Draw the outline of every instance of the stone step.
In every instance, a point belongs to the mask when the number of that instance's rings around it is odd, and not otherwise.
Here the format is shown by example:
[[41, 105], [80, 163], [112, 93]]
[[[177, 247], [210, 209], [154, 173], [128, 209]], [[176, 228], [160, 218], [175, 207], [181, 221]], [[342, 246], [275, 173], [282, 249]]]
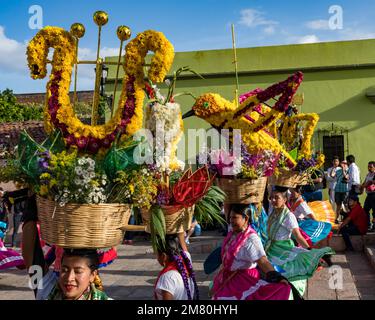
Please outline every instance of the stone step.
[[[365, 246], [375, 244], [375, 233], [368, 233], [368, 234], [361, 236], [352, 236], [350, 237], [354, 250], [357, 251], [363, 252], [365, 250]], [[344, 241], [341, 235], [334, 234], [331, 239], [330, 239], [328, 244], [331, 248], [337, 252], [340, 252], [345, 251], [346, 246], [345, 245]]]
[[369, 262], [374, 269], [375, 271], [375, 246], [373, 245], [371, 246], [365, 246], [365, 253], [369, 261]]

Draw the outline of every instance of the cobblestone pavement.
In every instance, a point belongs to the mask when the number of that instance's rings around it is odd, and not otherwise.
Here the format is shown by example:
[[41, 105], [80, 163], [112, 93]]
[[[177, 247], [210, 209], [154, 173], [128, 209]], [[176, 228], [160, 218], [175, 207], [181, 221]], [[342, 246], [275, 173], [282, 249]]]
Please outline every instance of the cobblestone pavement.
[[[324, 269], [316, 273], [313, 278], [309, 280], [305, 299], [314, 300], [320, 299], [325, 300], [375, 300], [375, 273], [363, 253], [357, 252], [347, 254], [339, 253], [332, 258], [336, 269]], [[115, 299], [144, 300], [153, 299], [153, 287], [160, 267], [148, 243], [144, 242], [136, 242], [134, 246], [122, 245], [118, 247], [119, 258], [112, 264], [101, 270], [101, 275], [107, 294]], [[27, 300], [34, 299], [33, 293], [28, 287], [28, 278], [23, 270], [12, 269], [13, 270], [0, 271], [0, 300]], [[193, 254], [192, 259], [197, 275], [197, 280], [201, 295], [201, 299], [208, 299], [208, 287], [211, 277], [204, 274], [203, 269], [203, 262], [207, 254]], [[332, 289], [335, 276], [338, 280], [336, 287]], [[340, 270], [342, 270], [342, 287], [340, 281]]]

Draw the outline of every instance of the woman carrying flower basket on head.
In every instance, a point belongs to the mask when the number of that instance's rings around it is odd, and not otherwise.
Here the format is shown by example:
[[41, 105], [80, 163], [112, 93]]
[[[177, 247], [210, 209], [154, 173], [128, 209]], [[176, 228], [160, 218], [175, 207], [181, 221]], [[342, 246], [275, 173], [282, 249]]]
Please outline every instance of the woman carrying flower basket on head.
[[164, 248], [158, 248], [157, 257], [158, 262], [163, 266], [163, 270], [160, 272], [155, 285], [155, 300], [199, 300], [199, 293], [191, 260], [190, 254], [182, 249], [179, 243], [178, 237], [175, 235], [167, 235]]
[[[290, 211], [286, 205], [287, 201], [287, 188], [277, 188], [272, 192], [271, 199], [273, 209], [268, 220], [268, 240], [266, 246], [266, 250], [267, 256], [272, 264], [281, 267], [285, 272], [283, 275], [291, 281], [306, 280], [311, 277], [319, 265], [321, 258], [325, 259], [325, 256], [334, 254], [333, 250], [328, 247], [320, 249], [312, 249], [303, 237], [300, 232], [299, 226], [296, 217]], [[300, 292], [303, 293], [306, 282], [294, 283], [298, 285]], [[292, 234], [301, 247], [295, 247], [294, 243], [292, 240]]]
[[[220, 271], [215, 277], [211, 293], [214, 300], [288, 300], [291, 289], [286, 279], [276, 272], [268, 260], [264, 251], [261, 241], [254, 230], [249, 225], [249, 211], [247, 205], [232, 205], [230, 213], [230, 219], [232, 230], [228, 234], [223, 242], [221, 254], [222, 264]], [[257, 266], [266, 274], [266, 281], [261, 280]]]
[[75, 250], [71, 249], [64, 249], [62, 253], [61, 264], [59, 275], [49, 268], [56, 258], [57, 255], [54, 249], [45, 257], [42, 250], [40, 240], [38, 233], [37, 222], [38, 219], [35, 195], [28, 198], [24, 215], [24, 220], [22, 237], [23, 247], [23, 255], [26, 267], [35, 266], [41, 266], [43, 273], [43, 289], [35, 289], [36, 300], [105, 300], [109, 299], [103, 291], [100, 278], [97, 270], [101, 262], [101, 258], [96, 250], [82, 249]]
[[290, 211], [296, 216], [299, 226], [308, 237], [312, 244], [314, 245], [328, 237], [331, 231], [332, 227], [330, 223], [319, 221], [317, 221], [311, 209], [302, 197], [301, 190], [301, 186], [297, 186], [296, 188], [290, 189], [291, 193], [289, 204]]

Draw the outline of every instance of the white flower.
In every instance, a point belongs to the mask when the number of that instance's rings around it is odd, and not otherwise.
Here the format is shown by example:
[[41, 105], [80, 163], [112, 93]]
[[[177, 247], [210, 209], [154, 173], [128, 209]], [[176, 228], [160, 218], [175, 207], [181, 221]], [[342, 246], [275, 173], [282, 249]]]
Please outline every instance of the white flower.
[[79, 158], [78, 160], [78, 164], [81, 166], [85, 164], [85, 162], [84, 158]]

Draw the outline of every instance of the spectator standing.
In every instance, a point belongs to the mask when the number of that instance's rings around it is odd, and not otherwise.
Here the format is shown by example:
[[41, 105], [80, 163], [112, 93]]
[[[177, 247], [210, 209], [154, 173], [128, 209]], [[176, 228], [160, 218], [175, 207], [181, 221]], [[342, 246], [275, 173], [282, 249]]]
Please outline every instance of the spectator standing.
[[347, 162], [349, 166], [348, 172], [349, 174], [349, 179], [348, 184], [349, 194], [359, 194], [360, 192], [360, 188], [361, 184], [360, 179], [360, 171], [358, 167], [355, 163], [355, 159], [354, 155], [350, 155], [346, 157]]
[[[369, 231], [375, 231], [375, 161], [370, 161], [368, 164], [368, 173], [361, 187], [362, 190], [366, 190], [365, 191], [367, 195], [366, 198], [364, 205], [364, 209], [368, 216], [368, 221]], [[371, 226], [371, 210], [372, 212], [372, 217], [373, 215], [372, 224], [372, 228], [370, 228]]]
[[335, 212], [336, 210], [335, 196], [336, 176], [336, 171], [338, 170], [340, 163], [339, 158], [340, 157], [336, 156], [333, 158], [332, 165], [334, 165], [327, 170], [326, 179], [328, 183], [328, 190], [329, 200], [331, 204], [334, 209]]
[[340, 213], [342, 209], [342, 206], [348, 194], [348, 182], [349, 178], [348, 171], [348, 167], [347, 163], [344, 159], [340, 164], [340, 167], [335, 171], [334, 175], [336, 179], [335, 192], [336, 214], [336, 218], [335, 223], [338, 224], [339, 222]]
[[6, 193], [2, 187], [0, 187], [0, 221], [2, 221], [6, 223], [8, 223], [8, 203], [6, 199]]

